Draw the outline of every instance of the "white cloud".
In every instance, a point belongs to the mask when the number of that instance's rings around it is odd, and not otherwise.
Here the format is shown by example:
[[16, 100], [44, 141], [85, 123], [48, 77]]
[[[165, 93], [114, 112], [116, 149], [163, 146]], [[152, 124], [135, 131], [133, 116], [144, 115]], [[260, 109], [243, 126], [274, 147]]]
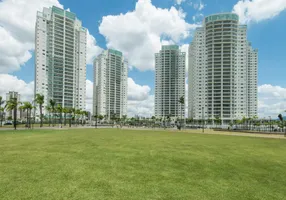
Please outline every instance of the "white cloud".
[[198, 9], [199, 11], [203, 10], [206, 5], [201, 2], [199, 4], [199, 8]]
[[[36, 17], [37, 11], [42, 11], [44, 7], [50, 7], [54, 5], [63, 8], [63, 5], [60, 4], [58, 0], [4, 0], [0, 2], [0, 69], [0, 73], [8, 73], [19, 70], [21, 65], [23, 65], [32, 57], [30, 52], [34, 50], [35, 27]], [[96, 46], [96, 42], [93, 36], [88, 33], [87, 42], [87, 62], [91, 63], [92, 58], [100, 52], [100, 48]]]
[[91, 112], [93, 111], [92, 108], [93, 110], [92, 104], [93, 106], [93, 82], [89, 80], [86, 80], [86, 110]]
[[108, 48], [114, 48], [122, 51], [129, 60], [129, 64], [141, 70], [154, 70], [154, 54], [160, 50], [162, 42], [161, 43], [162, 38], [166, 38], [164, 40], [172, 41], [176, 43], [190, 36], [190, 31], [198, 26], [195, 24], [190, 24], [185, 21], [186, 14], [180, 9], [173, 7], [166, 9], [156, 8], [151, 2], [151, 0], [140, 0], [136, 3], [136, 7], [134, 11], [123, 14], [113, 16], [111, 15], [103, 17], [102, 21], [99, 27], [100, 33], [105, 36]]
[[145, 85], [141, 86], [141, 85], [136, 84], [132, 78], [128, 78], [128, 100], [138, 101], [142, 101], [147, 99], [151, 90], [151, 88], [149, 86]]
[[27, 83], [24, 81], [20, 79], [19, 79], [15, 76], [10, 75], [6, 74], [0, 74], [0, 96], [2, 96], [6, 101], [6, 93], [10, 92], [8, 91], [13, 91], [18, 92], [21, 96], [21, 101], [32, 101], [34, 94], [34, 82]]
[[204, 16], [202, 13], [199, 13], [195, 14], [192, 18], [192, 19], [195, 23], [202, 24], [202, 23]]
[[272, 116], [273, 118], [277, 118], [278, 114], [282, 113], [284, 115], [283, 113], [286, 109], [286, 88], [284, 88], [280, 86], [273, 86], [269, 84], [265, 84], [258, 87], [258, 113], [259, 117], [265, 117]]
[[90, 31], [87, 31], [87, 64], [88, 64], [92, 65], [95, 58], [97, 56], [104, 50], [98, 46], [97, 46], [95, 38], [88, 32]]
[[19, 1], [9, 0], [4, 0], [0, 2], [0, 56], [1, 54], [0, 63], [0, 73], [6, 73], [15, 71], [20, 69], [20, 65], [22, 65], [30, 59], [31, 55], [30, 51], [34, 49], [34, 34], [35, 26], [36, 14], [38, 10], [42, 10], [43, 7], [48, 7], [54, 5], [61, 7], [63, 6], [56, 0], [31, 0], [27, 1], [23, 0]]
[[138, 101], [128, 100], [128, 116], [131, 117], [138, 115], [139, 116], [146, 117], [150, 117], [154, 115], [154, 95], [149, 95], [148, 98], [142, 101]]
[[175, 0], [175, 1], [177, 5], [181, 5], [182, 3], [186, 1], [187, 0]]
[[234, 6], [233, 11], [234, 13], [238, 14], [240, 18], [240, 22], [244, 24], [246, 23], [253, 22], [258, 22], [264, 20], [270, 19], [278, 15], [284, 10], [286, 9], [286, 0], [270, 0], [272, 1], [266, 0], [241, 0]]
[[24, 44], [14, 38], [7, 30], [0, 26], [0, 73], [7, 73], [18, 70], [20, 69], [20, 65], [22, 65], [29, 60], [32, 56], [30, 52], [28, 51], [32, 48], [32, 44], [28, 43]]
[[195, 2], [190, 2], [189, 4], [191, 7], [192, 5], [194, 9], [200, 11], [204, 9], [206, 5], [206, 3], [205, 5], [202, 1], [199, 1]]

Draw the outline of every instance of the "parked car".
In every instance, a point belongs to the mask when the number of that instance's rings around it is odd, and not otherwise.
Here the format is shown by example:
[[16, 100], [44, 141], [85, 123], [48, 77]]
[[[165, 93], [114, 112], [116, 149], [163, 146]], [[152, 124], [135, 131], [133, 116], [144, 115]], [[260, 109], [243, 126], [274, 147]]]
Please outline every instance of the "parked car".
[[11, 122], [5, 122], [4, 125], [13, 125], [13, 123]]

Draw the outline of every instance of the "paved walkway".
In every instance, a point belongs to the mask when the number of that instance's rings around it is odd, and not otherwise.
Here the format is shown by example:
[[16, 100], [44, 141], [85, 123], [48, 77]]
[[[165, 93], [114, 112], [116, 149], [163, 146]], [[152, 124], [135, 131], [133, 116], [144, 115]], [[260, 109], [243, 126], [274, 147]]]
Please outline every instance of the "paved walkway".
[[[254, 133], [233, 132], [223, 131], [216, 131], [209, 129], [205, 129], [204, 134], [201, 129], [184, 130], [180, 131], [175, 128], [168, 128], [170, 129], [165, 129], [165, 131], [180, 132], [185, 133], [198, 134], [219, 135], [237, 136], [250, 137], [268, 138], [281, 139], [286, 139], [286, 137], [284, 137], [284, 135], [271, 134], [267, 134], [263, 133], [264, 134]], [[65, 127], [61, 128], [58, 126], [54, 126], [56, 127], [45, 127], [39, 128], [41, 127], [35, 127], [29, 130], [60, 130], [79, 129], [95, 129], [95, 127], [93, 126], [81, 126]], [[160, 128], [150, 128], [138, 127], [140, 128], [132, 127], [124, 127], [121, 129], [130, 130], [138, 130], [159, 131], [164, 131], [164, 129]], [[11, 128], [7, 128], [3, 127], [5, 128], [0, 128], [0, 131], [12, 131], [15, 129]], [[106, 128], [113, 128], [110, 126], [98, 126], [99, 129]], [[28, 130], [30, 129], [24, 128], [17, 128], [17, 130]], [[113, 129], [117, 129], [116, 125], [115, 127], [114, 125]]]
[[[259, 133], [249, 133], [237, 132], [219, 131], [215, 131], [211, 129], [205, 129], [204, 134], [201, 129], [184, 130], [180, 131], [174, 128], [170, 129], [166, 129], [166, 131], [170, 131], [187, 133], [198, 134], [219, 135], [238, 136], [250, 137], [269, 138], [282, 139], [286, 139], [286, 137], [284, 137], [284, 135], [271, 134]], [[135, 130], [156, 130], [161, 131], [164, 129], [160, 128], [154, 128], [156, 129], [148, 128], [132, 128], [124, 127], [124, 129]]]
[[205, 130], [205, 133], [201, 133], [203, 132], [201, 130], [197, 130], [194, 132], [194, 130], [188, 131], [190, 130], [187, 130], [183, 132], [197, 133], [204, 134], [219, 135], [239, 136], [248, 137], [252, 137], [267, 138], [282, 139], [286, 139], [286, 137], [284, 137], [284, 135], [271, 134], [259, 133], [252, 133], [234, 132], [228, 132], [208, 130]]

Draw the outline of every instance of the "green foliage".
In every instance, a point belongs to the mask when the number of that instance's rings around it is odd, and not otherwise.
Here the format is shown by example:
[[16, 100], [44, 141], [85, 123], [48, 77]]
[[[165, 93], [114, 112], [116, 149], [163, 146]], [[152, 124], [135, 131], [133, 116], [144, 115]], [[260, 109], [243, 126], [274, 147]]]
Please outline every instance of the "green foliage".
[[14, 120], [13, 118], [14, 124], [13, 122], [14, 126], [15, 131], [17, 126], [17, 125], [16, 121], [17, 123], [17, 110], [21, 104], [20, 100], [19, 102], [18, 99], [11, 96], [7, 102], [6, 101], [5, 109], [9, 111], [13, 111]]
[[279, 114], [278, 117], [281, 122], [283, 122], [283, 118], [282, 114]]
[[44, 95], [38, 94], [36, 94], [35, 101], [36, 104], [39, 105], [40, 115], [41, 126], [40, 127], [44, 126], [43, 125], [43, 114], [42, 109], [44, 102]]
[[1, 106], [5, 103], [5, 102], [2, 97], [1, 95], [0, 98], [0, 125], [2, 128], [3, 115], [4, 111], [4, 107]]
[[179, 100], [179, 103], [183, 105], [185, 104], [185, 97], [183, 96], [181, 96]]

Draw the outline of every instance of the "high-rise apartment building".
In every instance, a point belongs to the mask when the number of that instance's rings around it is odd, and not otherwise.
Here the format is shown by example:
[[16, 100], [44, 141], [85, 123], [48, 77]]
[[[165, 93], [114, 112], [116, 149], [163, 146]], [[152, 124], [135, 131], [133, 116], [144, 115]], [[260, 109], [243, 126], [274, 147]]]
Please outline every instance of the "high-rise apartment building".
[[127, 97], [128, 65], [128, 61], [124, 59], [123, 55], [120, 51], [109, 49], [100, 54], [94, 61], [94, 81], [93, 104], [93, 115], [101, 115], [105, 116], [109, 119], [114, 118], [112, 117], [120, 118], [124, 115], [127, 115]]
[[[48, 103], [50, 99], [53, 99], [56, 103], [68, 108], [85, 109], [86, 87], [86, 40], [87, 30], [82, 27], [81, 21], [77, 19], [75, 14], [54, 6], [51, 8], [44, 8], [42, 12], [38, 12], [36, 21], [35, 48], [35, 94], [39, 93], [45, 96], [45, 103], [43, 106], [43, 111], [45, 111], [45, 107]], [[39, 115], [39, 111], [37, 111], [37, 115]]]
[[225, 123], [236, 119], [240, 119], [244, 117], [252, 117], [257, 115], [257, 71], [258, 51], [252, 48], [250, 43], [247, 40], [247, 25], [239, 25], [239, 19], [237, 15], [232, 13], [223, 13], [209, 16], [204, 19], [203, 27], [197, 29], [192, 42], [189, 47], [189, 117], [195, 119], [212, 119], [219, 118]]
[[165, 117], [178, 118], [185, 115], [185, 106], [183, 106], [179, 103], [179, 99], [183, 96], [185, 97], [185, 73], [186, 63], [185, 65], [186, 54], [180, 51], [179, 46], [175, 45], [163, 45], [159, 53], [155, 53], [155, 69], [156, 73], [155, 82], [155, 117]]

